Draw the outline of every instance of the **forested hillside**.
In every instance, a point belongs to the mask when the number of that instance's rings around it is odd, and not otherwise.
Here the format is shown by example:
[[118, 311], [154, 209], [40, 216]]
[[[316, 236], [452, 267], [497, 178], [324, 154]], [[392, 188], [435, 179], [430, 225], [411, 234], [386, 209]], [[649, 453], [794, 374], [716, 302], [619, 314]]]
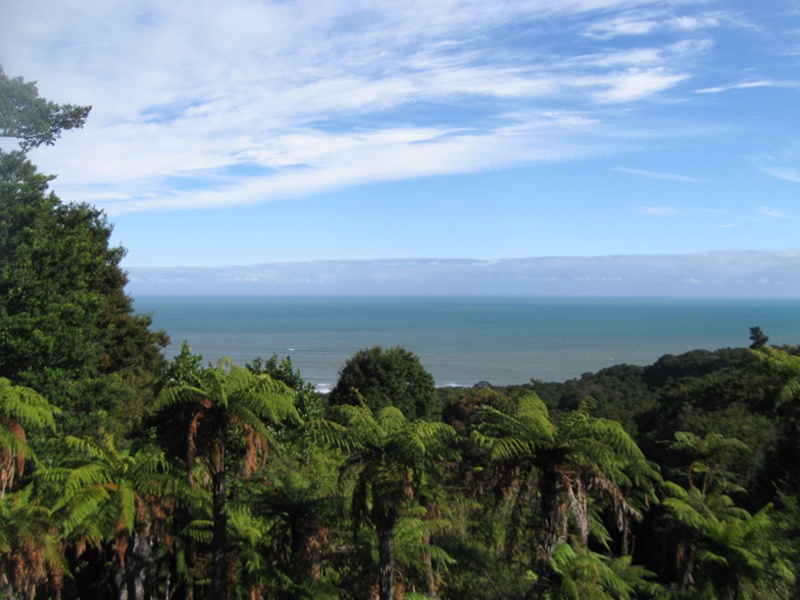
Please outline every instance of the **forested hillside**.
[[380, 598], [516, 599], [659, 598], [786, 599], [800, 596], [800, 347], [773, 347], [754, 323], [750, 347], [697, 351], [662, 358], [647, 367], [620, 365], [559, 384], [535, 381], [505, 388], [436, 389], [418, 357], [402, 348], [366, 348], [349, 360], [330, 399], [316, 392], [286, 357], [255, 357], [248, 365], [208, 364], [185, 344], [179, 356], [163, 357], [167, 334], [152, 330], [149, 316], [134, 314], [120, 262], [125, 250], [108, 246], [111, 227], [102, 211], [87, 205], [61, 203], [25, 155], [30, 148], [54, 142], [63, 131], [82, 127], [90, 109], [51, 103], [39, 98], [35, 85], [0, 73], [0, 130], [20, 143], [17, 151], [0, 151], [0, 598]]

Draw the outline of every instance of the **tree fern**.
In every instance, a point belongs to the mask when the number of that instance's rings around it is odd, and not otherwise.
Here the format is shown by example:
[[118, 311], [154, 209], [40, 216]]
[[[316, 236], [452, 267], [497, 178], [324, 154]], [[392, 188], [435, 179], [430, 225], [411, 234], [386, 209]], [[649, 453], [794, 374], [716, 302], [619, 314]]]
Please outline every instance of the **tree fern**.
[[633, 489], [642, 488], [641, 498], [653, 498], [653, 484], [661, 479], [657, 471], [649, 466], [637, 445], [617, 422], [592, 417], [588, 412], [594, 405], [590, 398], [582, 402], [580, 409], [563, 415], [556, 423], [550, 419], [544, 403], [534, 394], [521, 395], [507, 413], [488, 406], [476, 411], [476, 423], [471, 434], [472, 442], [486, 451], [489, 459], [508, 469], [521, 469], [520, 478], [534, 474], [539, 487], [540, 519], [535, 535], [537, 542], [536, 560], [540, 569], [546, 569], [556, 548], [567, 539], [570, 527], [580, 543], [585, 544], [591, 532], [601, 541], [608, 542], [608, 534], [599, 516], [602, 511], [611, 510], [619, 517], [618, 522], [623, 530], [627, 518], [639, 518], [641, 512], [627, 500]]
[[35, 455], [27, 442], [26, 428], [34, 427], [55, 429], [54, 416], [57, 412], [57, 408], [49, 404], [46, 399], [30, 388], [14, 385], [6, 378], [0, 376], [0, 501], [7, 491], [12, 488], [16, 478], [23, 475], [26, 460], [35, 460]]
[[438, 460], [457, 457], [447, 444], [457, 436], [453, 428], [442, 423], [410, 422], [394, 407], [386, 407], [373, 414], [363, 401], [358, 405], [338, 405], [332, 412], [333, 422], [313, 421], [305, 426], [310, 436], [320, 442], [349, 452], [342, 467], [342, 475], [352, 474], [355, 478], [351, 508], [354, 523], [368, 523], [375, 527], [378, 539], [379, 555], [379, 591], [381, 600], [391, 600], [394, 587], [394, 535], [398, 519], [413, 506], [426, 485], [437, 478], [430, 478], [432, 472], [438, 469]]
[[227, 577], [228, 531], [226, 457], [232, 431], [236, 432], [244, 443], [247, 459], [245, 463], [247, 474], [252, 473], [257, 452], [271, 446], [273, 435], [269, 426], [276, 426], [285, 421], [300, 421], [294, 405], [294, 392], [281, 382], [275, 381], [266, 374], [256, 375], [248, 369], [234, 366], [229, 358], [224, 358], [214, 367], [191, 371], [182, 379], [169, 380], [157, 396], [153, 409], [157, 413], [179, 406], [188, 407], [189, 419], [185, 426], [187, 450], [187, 467], [191, 474], [195, 456], [201, 458], [211, 477], [214, 530], [213, 539], [212, 595], [223, 598], [227, 593]]
[[61, 540], [51, 518], [51, 511], [34, 498], [32, 485], [0, 500], [0, 584], [0, 596], [11, 598], [35, 598], [37, 589], [52, 596], [59, 595], [63, 580], [68, 572], [67, 565], [62, 553]]

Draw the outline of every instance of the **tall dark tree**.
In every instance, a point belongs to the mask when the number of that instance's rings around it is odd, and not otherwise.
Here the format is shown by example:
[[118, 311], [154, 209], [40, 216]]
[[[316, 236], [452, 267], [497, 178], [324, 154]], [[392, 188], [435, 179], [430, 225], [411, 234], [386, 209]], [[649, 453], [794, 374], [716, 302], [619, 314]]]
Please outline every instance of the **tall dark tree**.
[[425, 370], [417, 356], [408, 350], [400, 347], [385, 349], [379, 346], [360, 350], [347, 361], [341, 372], [337, 384], [330, 394], [329, 400], [332, 405], [346, 404], [359, 405], [359, 394], [371, 410], [377, 411], [387, 406], [395, 406], [409, 419], [439, 420], [441, 416], [441, 401], [437, 394], [434, 380], [430, 373]]
[[751, 343], [749, 347], [752, 349], [760, 349], [767, 345], [769, 339], [767, 335], [762, 331], [760, 327], [756, 326], [750, 328], [750, 337]]
[[39, 98], [35, 85], [19, 78], [9, 79], [0, 69], [0, 135], [18, 139], [22, 150], [0, 153], [0, 373], [11, 380], [35, 389], [58, 406], [67, 407], [72, 432], [98, 425], [91, 421], [78, 424], [82, 417], [93, 412], [103, 415], [117, 411], [122, 400], [130, 400], [131, 390], [124, 382], [153, 370], [162, 360], [160, 351], [166, 342], [166, 334], [150, 331], [151, 319], [134, 313], [131, 298], [124, 291], [128, 276], [119, 266], [126, 250], [109, 245], [112, 228], [103, 212], [87, 204], [65, 204], [48, 188], [53, 177], [40, 173], [24, 154], [25, 149], [54, 143], [63, 130], [82, 127], [90, 107], [59, 105]]

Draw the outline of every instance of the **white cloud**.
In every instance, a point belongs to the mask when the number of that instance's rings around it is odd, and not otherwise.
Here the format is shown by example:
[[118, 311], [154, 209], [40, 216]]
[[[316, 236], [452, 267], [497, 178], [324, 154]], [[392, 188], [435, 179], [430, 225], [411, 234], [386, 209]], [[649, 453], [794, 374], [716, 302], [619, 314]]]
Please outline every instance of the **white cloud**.
[[[687, 13], [683, 3], [665, 10], [657, 0], [465, 1], [424, 2], [411, 0], [389, 3], [331, 1], [183, 3], [66, 0], [58, 3], [32, 0], [15, 4], [0, 26], [0, 55], [12, 55], [13, 73], [39, 80], [42, 94], [55, 100], [95, 105], [84, 132], [66, 135], [56, 148], [40, 149], [34, 158], [44, 171], [61, 174], [55, 185], [62, 198], [96, 202], [113, 214], [127, 211], [222, 206], [267, 201], [368, 182], [496, 168], [543, 160], [562, 160], [621, 150], [627, 137], [673, 135], [673, 131], [648, 133], [608, 109], [657, 99], [692, 78], [690, 59], [711, 47], [711, 41], [692, 32], [716, 28], [724, 19], [716, 13]], [[660, 33], [641, 48], [607, 46], [588, 53], [571, 48], [586, 39], [579, 31], [600, 40]]]
[[697, 207], [691, 208], [679, 208], [668, 206], [653, 206], [649, 207], [639, 207], [636, 209], [639, 214], [643, 214], [647, 216], [662, 217], [696, 217], [700, 216], [705, 217], [717, 214], [719, 211], [714, 209], [702, 208]]
[[800, 82], [795, 81], [777, 80], [762, 79], [760, 80], [751, 80], [719, 86], [695, 90], [695, 93], [704, 94], [711, 94], [744, 89], [771, 88], [795, 88], [800, 87]]
[[676, 174], [651, 171], [618, 167], [614, 169], [619, 172], [635, 175], [647, 178], [690, 183], [700, 183], [704, 181], [697, 178]]
[[682, 214], [681, 212], [676, 209], [672, 207], [641, 207], [641, 212], [647, 215], [654, 216], [674, 216]]
[[800, 183], [800, 170], [791, 168], [775, 167], [765, 167], [761, 169], [769, 175], [776, 178], [793, 182]]
[[758, 209], [758, 213], [762, 215], [774, 218], [788, 218], [788, 216], [783, 210], [765, 206], [763, 206]]
[[717, 27], [724, 21], [730, 20], [730, 16], [722, 12], [708, 13], [700, 13], [693, 15], [679, 15], [673, 16], [663, 10], [648, 9], [632, 12], [594, 23], [587, 30], [584, 34], [588, 37], [600, 40], [609, 40], [619, 37], [642, 36], [662, 30], [694, 31], [698, 30]]
[[606, 78], [608, 88], [593, 94], [600, 102], [618, 103], [639, 100], [668, 89], [689, 78], [688, 75], [670, 73], [662, 68], [644, 70], [632, 69], [625, 72], [611, 75]]

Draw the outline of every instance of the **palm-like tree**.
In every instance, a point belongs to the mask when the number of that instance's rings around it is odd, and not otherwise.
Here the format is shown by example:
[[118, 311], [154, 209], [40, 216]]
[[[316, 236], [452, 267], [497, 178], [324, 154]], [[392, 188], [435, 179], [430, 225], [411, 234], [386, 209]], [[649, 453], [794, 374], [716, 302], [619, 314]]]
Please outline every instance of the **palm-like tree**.
[[[581, 408], [566, 415], [558, 425], [551, 421], [546, 407], [537, 395], [530, 393], [519, 398], [511, 411], [506, 412], [490, 407], [483, 407], [478, 414], [479, 421], [472, 433], [472, 440], [488, 451], [489, 458], [502, 464], [509, 469], [518, 469], [525, 480], [534, 478], [538, 484], [541, 520], [539, 524], [536, 561], [541, 569], [549, 564], [557, 547], [567, 540], [572, 521], [579, 545], [586, 546], [591, 529], [599, 533], [600, 523], [594, 511], [599, 507], [611, 508], [621, 525], [630, 517], [639, 518], [640, 512], [627, 500], [626, 493], [634, 487], [651, 487], [658, 474], [647, 463], [637, 445], [617, 422], [591, 417], [588, 412], [592, 402], [583, 402]], [[638, 472], [638, 480], [631, 476]]]
[[732, 466], [750, 450], [747, 445], [735, 438], [727, 437], [712, 431], [702, 438], [691, 432], [679, 431], [674, 434], [675, 441], [670, 445], [670, 449], [686, 455], [691, 462], [685, 467], [689, 487], [698, 487], [701, 495], [705, 496], [714, 493], [738, 491], [744, 491], [741, 487], [734, 483], [734, 474], [727, 470]]
[[574, 547], [567, 543], [562, 543], [555, 550], [550, 563], [553, 573], [558, 577], [544, 597], [548, 599], [569, 600], [607, 600], [636, 598], [640, 592], [648, 596], [655, 595], [660, 591], [660, 586], [650, 580], [656, 575], [640, 566], [632, 565], [630, 556], [612, 558], [593, 552], [582, 546]]
[[664, 488], [671, 495], [662, 501], [674, 521], [669, 538], [675, 547], [674, 554], [679, 563], [682, 590], [696, 597], [732, 600], [739, 598], [787, 598], [794, 579], [792, 564], [774, 544], [778, 533], [770, 504], [753, 515], [735, 505], [730, 497], [721, 493], [703, 495], [700, 489], [693, 487], [687, 490], [671, 485]]
[[246, 455], [245, 467], [248, 474], [253, 472], [258, 465], [259, 454], [263, 457], [273, 438], [273, 433], [268, 424], [276, 425], [285, 420], [300, 421], [294, 405], [294, 393], [285, 385], [264, 374], [256, 375], [247, 369], [234, 366], [229, 359], [223, 359], [217, 365], [186, 374], [185, 380], [169, 381], [159, 394], [153, 407], [154, 412], [164, 411], [170, 408], [184, 406], [189, 410], [189, 420], [186, 426], [187, 462], [190, 472], [196, 457], [202, 459], [212, 480], [213, 549], [212, 568], [212, 593], [214, 598], [227, 598], [227, 479], [226, 464], [228, 447], [235, 442], [243, 443]]
[[29, 426], [55, 428], [54, 414], [57, 410], [40, 395], [30, 388], [14, 385], [6, 378], [0, 377], [0, 501], [5, 495], [6, 491], [12, 487], [16, 478], [23, 474], [26, 460], [35, 457], [27, 441], [27, 436], [24, 428]]
[[323, 552], [328, 541], [331, 525], [340, 511], [341, 501], [341, 491], [336, 475], [340, 454], [308, 442], [293, 456], [282, 456], [277, 460], [271, 461], [264, 473], [264, 485], [256, 489], [252, 499], [260, 512], [274, 520], [275, 524], [272, 537], [277, 563], [297, 575], [313, 589], [319, 586], [322, 576]]
[[63, 548], [60, 537], [51, 517], [51, 511], [32, 497], [33, 486], [29, 486], [0, 500], [0, 598], [35, 598], [37, 590], [42, 591], [41, 586], [48, 584], [55, 597], [59, 598], [64, 576], [68, 571], [62, 552]]
[[449, 444], [457, 436], [453, 428], [441, 422], [409, 422], [396, 407], [385, 407], [374, 414], [362, 401], [359, 406], [341, 405], [334, 408], [333, 421], [319, 420], [308, 422], [309, 431], [316, 439], [325, 444], [345, 451], [348, 455], [342, 473], [354, 473], [355, 481], [352, 502], [352, 512], [355, 526], [368, 523], [374, 526], [378, 540], [379, 568], [379, 596], [381, 600], [392, 600], [394, 593], [394, 534], [398, 520], [419, 497], [439, 472], [439, 460], [456, 457]]
[[64, 537], [74, 543], [80, 556], [87, 547], [102, 549], [103, 545], [112, 542], [125, 578], [124, 584], [120, 586], [120, 594], [124, 591], [130, 599], [146, 596], [146, 583], [153, 584], [152, 577], [148, 578], [148, 570], [152, 569], [154, 544], [159, 540], [168, 542], [167, 513], [175, 495], [174, 485], [176, 481], [170, 475], [167, 461], [163, 452], [144, 448], [132, 454], [126, 450], [118, 450], [111, 436], [102, 432], [97, 440], [66, 437], [66, 444], [73, 450], [75, 463], [71, 466], [38, 470], [35, 476], [38, 480], [56, 486], [58, 496], [51, 509], [61, 524]]
[[[800, 419], [796, 413], [800, 407], [800, 356], [769, 346], [765, 345], [749, 351], [749, 352], [776, 373], [780, 374], [785, 380], [777, 395], [775, 408], [795, 417], [782, 420], [783, 427], [792, 427], [788, 432], [795, 447], [794, 451], [798, 453], [798, 445], [800, 445]], [[800, 491], [800, 460], [794, 460], [797, 466], [793, 475], [795, 485]]]
[[787, 378], [778, 395], [776, 406], [779, 408], [787, 404], [800, 400], [800, 356], [792, 354], [771, 346], [764, 345], [750, 351], [751, 354], [770, 367]]
[[688, 490], [668, 481], [661, 486], [665, 497], [662, 503], [666, 510], [669, 545], [673, 546], [673, 552], [682, 590], [702, 597], [727, 599], [761, 597], [753, 594], [753, 590], [774, 588], [775, 593], [771, 596], [764, 593], [763, 597], [784, 597], [788, 592], [788, 584], [793, 578], [792, 570], [776, 541], [779, 537], [778, 528], [772, 517], [772, 506], [768, 505], [753, 515], [738, 506], [728, 494], [745, 491], [743, 487], [735, 483], [727, 469], [749, 448], [740, 441], [712, 432], [701, 438], [689, 432], [677, 432], [669, 449], [683, 453], [691, 461], [685, 468]]

